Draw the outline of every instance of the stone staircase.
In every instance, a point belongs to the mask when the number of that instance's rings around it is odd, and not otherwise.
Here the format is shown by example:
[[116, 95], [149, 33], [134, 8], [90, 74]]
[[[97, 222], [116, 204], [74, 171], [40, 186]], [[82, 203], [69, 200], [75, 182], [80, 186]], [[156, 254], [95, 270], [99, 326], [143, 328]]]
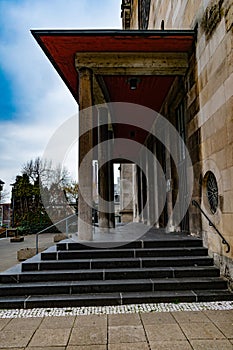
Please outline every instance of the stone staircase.
[[76, 242], [64, 241], [33, 258], [22, 263], [19, 271], [9, 270], [0, 274], [0, 308], [69, 307], [73, 306], [116, 305], [138, 303], [177, 302], [195, 302], [233, 300], [233, 294], [227, 289], [227, 281], [220, 277], [219, 271], [213, 264], [213, 260], [208, 255], [207, 249], [202, 246], [202, 240], [181, 234], [157, 235], [154, 231], [140, 240], [128, 243], [122, 242], [115, 248], [103, 248], [103, 242], [97, 242], [91, 247]]

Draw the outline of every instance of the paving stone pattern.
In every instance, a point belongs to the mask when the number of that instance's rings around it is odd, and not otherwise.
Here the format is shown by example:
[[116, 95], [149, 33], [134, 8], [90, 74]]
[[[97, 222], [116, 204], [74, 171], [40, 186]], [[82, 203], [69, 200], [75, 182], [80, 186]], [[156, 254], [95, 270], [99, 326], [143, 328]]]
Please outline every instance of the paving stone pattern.
[[17, 350], [109, 350], [171, 350], [233, 350], [233, 310], [206, 310], [204, 311], [193, 311], [153, 312], [147, 313], [95, 315], [61, 316], [18, 318], [8, 318], [0, 319], [0, 350], [12, 349]]

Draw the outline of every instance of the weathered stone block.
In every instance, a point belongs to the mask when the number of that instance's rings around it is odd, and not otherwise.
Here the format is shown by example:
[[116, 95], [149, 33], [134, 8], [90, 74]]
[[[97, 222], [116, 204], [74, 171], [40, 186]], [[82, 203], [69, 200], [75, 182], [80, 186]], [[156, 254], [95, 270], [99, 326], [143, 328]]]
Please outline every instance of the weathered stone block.
[[60, 234], [56, 234], [54, 237], [54, 242], [58, 242], [67, 238], [67, 235], [63, 233], [58, 233]]
[[[36, 248], [32, 248], [26, 247], [28, 248], [19, 249], [21, 250], [17, 251], [17, 260], [19, 261], [23, 261], [28, 259], [34, 256], [35, 254], [36, 256]], [[40, 252], [44, 249], [40, 249], [39, 247], [39, 252]]]
[[22, 236], [14, 236], [16, 237], [12, 237], [10, 240], [11, 243], [15, 243], [22, 242], [24, 241], [24, 237]]
[[227, 0], [225, 6], [226, 6], [225, 13], [225, 19], [226, 29], [228, 32], [232, 28], [233, 22], [232, 17], [233, 19], [233, 8], [231, 0]]
[[214, 31], [221, 20], [223, 11], [222, 10], [222, 6], [223, 0], [213, 0], [207, 8], [204, 15], [202, 22], [202, 27], [204, 30], [207, 37], [208, 38], [210, 38], [213, 32]]

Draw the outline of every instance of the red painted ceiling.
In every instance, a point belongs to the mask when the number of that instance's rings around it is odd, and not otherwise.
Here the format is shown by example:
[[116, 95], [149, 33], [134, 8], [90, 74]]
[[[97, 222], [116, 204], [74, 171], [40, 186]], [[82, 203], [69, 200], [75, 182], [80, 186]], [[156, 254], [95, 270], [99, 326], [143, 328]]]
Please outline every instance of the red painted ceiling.
[[[31, 32], [67, 86], [78, 103], [78, 74], [75, 68], [75, 54], [78, 52], [178, 52], [190, 52], [194, 41], [195, 31], [131, 31], [117, 30], [113, 31], [103, 30], [35, 30]], [[146, 106], [158, 112], [174, 80], [173, 76], [140, 76], [138, 85], [136, 90], [130, 90], [128, 80], [130, 76], [104, 75], [102, 78], [110, 98], [110, 102], [127, 102]], [[133, 126], [133, 119], [131, 124], [123, 127], [119, 124], [114, 126], [114, 138], [132, 139], [143, 144], [148, 133]], [[116, 158], [120, 158], [125, 151], [122, 147], [127, 149], [127, 145], [122, 142], [116, 143], [114, 152]], [[140, 149], [128, 150], [128, 156], [131, 157], [137, 153]]]
[[[105, 30], [33, 30], [32, 33], [35, 38], [66, 84], [78, 103], [78, 74], [75, 68], [74, 59], [76, 52], [163, 52], [189, 52], [192, 48], [195, 31], [142, 31], [134, 30], [130, 31], [118, 30], [113, 31]], [[144, 80], [150, 82], [151, 85], [151, 80]], [[113, 96], [114, 88], [111, 94]], [[107, 80], [110, 84], [110, 79]]]
[[108, 90], [111, 103], [112, 102], [124, 102], [140, 104], [159, 112], [160, 109], [165, 97], [167, 94], [174, 80], [174, 76], [143, 76], [137, 76], [138, 80], [139, 79], [136, 90], [131, 90], [129, 83], [130, 76], [103, 76], [104, 82]]

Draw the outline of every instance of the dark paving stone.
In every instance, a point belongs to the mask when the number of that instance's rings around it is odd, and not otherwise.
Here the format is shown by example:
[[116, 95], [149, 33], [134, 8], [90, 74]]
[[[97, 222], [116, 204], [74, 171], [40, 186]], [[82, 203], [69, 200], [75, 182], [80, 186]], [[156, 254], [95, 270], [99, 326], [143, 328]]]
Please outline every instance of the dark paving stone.
[[22, 297], [18, 296], [10, 297], [5, 297], [1, 296], [0, 299], [0, 309], [21, 309], [25, 307], [25, 302], [26, 298], [21, 296]]
[[191, 257], [159, 257], [155, 259], [149, 258], [142, 258], [142, 267], [154, 267], [171, 266], [169, 267], [178, 266], [206, 266], [211, 265], [213, 264], [213, 260], [209, 257], [196, 257], [189, 256]]
[[29, 308], [46, 307], [50, 308], [55, 307], [89, 306], [94, 306], [117, 305], [121, 305], [121, 300], [120, 293], [105, 293], [103, 294], [93, 294], [87, 295], [83, 294], [79, 295], [64, 295], [42, 296], [36, 296], [28, 298], [25, 304], [25, 308]]
[[173, 270], [173, 276], [177, 278], [182, 277], [192, 277], [190, 276], [197, 277], [208, 277], [206, 276], [213, 277], [219, 277], [220, 275], [220, 270], [213, 266], [209, 266], [205, 267], [206, 266], [199, 266], [195, 267], [191, 266], [193, 267], [176, 267], [172, 268]]
[[94, 250], [73, 251], [69, 250], [70, 251], [58, 252], [58, 260], [73, 259], [97, 259], [106, 258], [104, 259], [111, 258], [133, 258], [134, 256], [134, 250], [129, 250], [125, 249], [119, 250], [120, 249], [110, 250], [109, 249], [103, 250], [96, 250], [92, 249]]
[[103, 293], [105, 292], [110, 293], [115, 292], [132, 291], [152, 291], [153, 285], [152, 281], [149, 279], [141, 279], [143, 280], [135, 279], [136, 280], [130, 279], [132, 280], [116, 280], [98, 281], [98, 283], [95, 281], [79, 282], [78, 284], [74, 282], [72, 285], [72, 292], [73, 294], [78, 293], [78, 294], [83, 293]]
[[151, 303], [170, 302], [178, 303], [181, 302], [194, 302], [196, 301], [196, 297], [192, 291], [154, 291], [156, 292], [128, 293], [122, 293], [122, 302], [123, 304], [140, 303]]
[[93, 259], [91, 262], [91, 268], [94, 269], [104, 268], [108, 269], [113, 268], [131, 268], [136, 267], [134, 268], [140, 267], [140, 262], [142, 261], [138, 258], [118, 258], [116, 259]]
[[165, 268], [142, 268], [144, 269], [139, 268], [131, 269], [127, 268], [123, 269], [117, 269], [105, 270], [105, 278], [106, 280], [111, 279], [123, 279], [150, 278], [171, 278], [173, 277], [173, 273], [172, 268], [169, 267]]
[[198, 302], [209, 301], [233, 301], [233, 293], [226, 289], [224, 290], [196, 290], [195, 288], [194, 292], [197, 296], [197, 298]]
[[178, 248], [173, 248], [169, 247], [171, 248], [149, 248], [145, 249], [135, 250], [135, 256], [138, 257], [163, 257], [168, 256], [166, 257], [181, 256], [204, 256], [208, 254], [208, 250], [207, 249], [202, 247]]

